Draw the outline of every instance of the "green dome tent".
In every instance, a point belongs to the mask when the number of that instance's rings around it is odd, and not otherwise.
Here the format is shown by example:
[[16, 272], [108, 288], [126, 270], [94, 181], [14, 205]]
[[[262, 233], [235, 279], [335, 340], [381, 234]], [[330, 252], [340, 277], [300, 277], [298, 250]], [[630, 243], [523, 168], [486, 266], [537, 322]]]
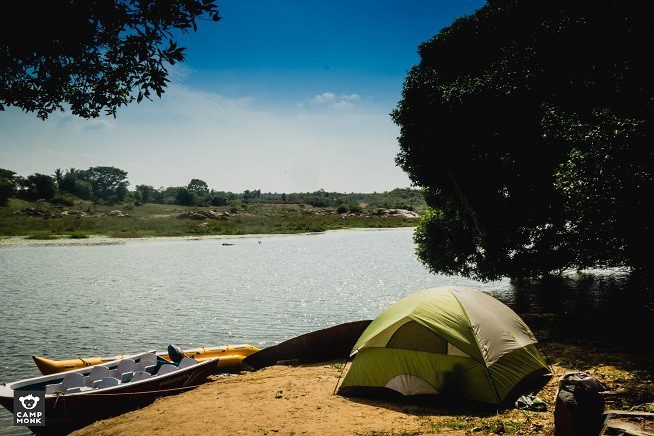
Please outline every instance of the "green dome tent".
[[515, 312], [491, 296], [475, 290], [449, 286], [425, 290], [406, 297], [389, 307], [372, 322], [354, 345], [351, 356], [356, 356], [338, 392], [346, 395], [360, 388], [389, 388], [405, 395], [426, 394], [444, 394], [477, 401], [498, 404], [527, 376], [549, 372], [545, 359], [538, 349], [536, 339], [528, 327]]

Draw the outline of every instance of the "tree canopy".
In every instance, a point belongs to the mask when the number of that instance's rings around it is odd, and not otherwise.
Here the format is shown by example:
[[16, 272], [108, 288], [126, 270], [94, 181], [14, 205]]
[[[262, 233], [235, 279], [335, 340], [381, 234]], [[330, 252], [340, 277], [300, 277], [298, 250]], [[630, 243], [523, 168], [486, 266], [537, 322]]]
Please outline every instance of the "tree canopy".
[[8, 200], [11, 195], [15, 194], [16, 188], [15, 172], [7, 169], [0, 168], [0, 206], [5, 206], [8, 204]]
[[471, 15], [459, 19], [419, 47], [420, 61], [407, 75], [402, 98], [392, 116], [400, 128], [398, 163], [416, 185], [426, 188], [426, 199], [432, 210], [422, 221], [415, 235], [420, 258], [435, 272], [465, 275], [481, 279], [536, 276], [565, 269], [604, 266], [651, 268], [647, 252], [652, 234], [654, 180], [652, 136], [654, 97], [647, 53], [653, 37], [651, 16], [654, 8], [651, 3], [618, 0], [595, 2], [493, 0]]
[[[123, 201], [126, 197], [128, 193], [128, 189], [127, 172], [116, 167], [101, 166], [97, 167], [92, 167], [86, 170], [79, 170], [72, 168], [59, 175], [60, 179], [58, 186], [60, 190], [76, 196], [83, 199], [91, 199], [95, 201], [100, 201], [111, 204], [115, 204]], [[57, 177], [57, 172], [55, 172], [55, 180]]]
[[27, 177], [21, 181], [22, 189], [26, 197], [33, 200], [39, 199], [50, 200], [55, 197], [57, 190], [54, 177], [38, 173], [36, 173]]
[[169, 80], [167, 66], [184, 60], [184, 48], [177, 45], [175, 31], [187, 32], [190, 28], [197, 29], [197, 21], [203, 19], [220, 20], [215, 0], [110, 0], [104, 1], [53, 0], [36, 4], [28, 2], [13, 2], [10, 10], [0, 15], [0, 111], [6, 106], [15, 106], [27, 112], [34, 112], [44, 120], [54, 111], [69, 108], [73, 114], [86, 118], [97, 117], [104, 113], [115, 116], [117, 109], [133, 101], [151, 97], [152, 93], [161, 96]]
[[209, 193], [209, 188], [206, 182], [200, 179], [195, 178], [190, 181], [187, 187], [188, 189], [189, 190], [193, 192], [199, 196], [201, 196], [205, 195]]

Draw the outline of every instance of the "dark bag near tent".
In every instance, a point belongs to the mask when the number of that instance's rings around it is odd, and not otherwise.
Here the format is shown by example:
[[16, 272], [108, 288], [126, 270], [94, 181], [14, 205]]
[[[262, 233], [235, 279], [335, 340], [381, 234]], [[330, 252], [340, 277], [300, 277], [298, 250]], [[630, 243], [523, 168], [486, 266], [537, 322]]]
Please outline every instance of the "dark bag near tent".
[[607, 389], [600, 381], [586, 373], [578, 372], [569, 372], [560, 377], [556, 398], [554, 415], [555, 421], [555, 436], [598, 435], [602, 424], [602, 416], [605, 406], [604, 400], [601, 393]]

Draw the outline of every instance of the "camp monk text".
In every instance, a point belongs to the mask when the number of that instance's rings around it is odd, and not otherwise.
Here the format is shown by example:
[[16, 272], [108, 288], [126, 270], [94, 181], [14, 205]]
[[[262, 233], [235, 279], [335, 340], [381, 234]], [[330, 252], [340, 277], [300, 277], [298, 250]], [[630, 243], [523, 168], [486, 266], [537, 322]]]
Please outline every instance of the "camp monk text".
[[16, 425], [21, 424], [43, 424], [43, 412], [39, 411], [30, 412], [26, 412], [18, 411], [16, 414]]

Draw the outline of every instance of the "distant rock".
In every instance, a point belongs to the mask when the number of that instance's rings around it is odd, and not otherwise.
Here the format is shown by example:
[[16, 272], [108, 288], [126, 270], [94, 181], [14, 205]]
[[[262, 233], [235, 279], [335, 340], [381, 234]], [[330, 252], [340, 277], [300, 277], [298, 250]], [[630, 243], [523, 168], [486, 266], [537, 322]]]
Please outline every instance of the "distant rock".
[[221, 214], [219, 211], [205, 210], [194, 211], [184, 212], [178, 215], [178, 219], [204, 220], [207, 219], [226, 219], [230, 215], [225, 212]]
[[115, 217], [127, 217], [131, 216], [129, 214], [125, 214], [123, 211], [119, 210], [113, 210], [105, 213], [106, 216]]
[[410, 219], [419, 218], [420, 216], [418, 213], [404, 209], [390, 209], [388, 210], [382, 215], [389, 216], [406, 218]]
[[[14, 212], [14, 214], [24, 216], [40, 217], [45, 218], [55, 218], [72, 216], [81, 217], [89, 216], [91, 214], [86, 212], [77, 210], [65, 210], [58, 212], [56, 211], [40, 210], [33, 207], [27, 207], [27, 208]], [[124, 214], [120, 211], [111, 211], [120, 213], [117, 215], [109, 215], [112, 216], [129, 216]]]
[[14, 214], [19, 215], [26, 216], [45, 217], [49, 217], [50, 213], [48, 212], [39, 210], [33, 207], [27, 207], [27, 208], [14, 212]]
[[[74, 210], [63, 211], [68, 213], [66, 214], [68, 215], [73, 215], [83, 217], [90, 215], [87, 212], [75, 210]], [[63, 215], [63, 212], [62, 213]]]

